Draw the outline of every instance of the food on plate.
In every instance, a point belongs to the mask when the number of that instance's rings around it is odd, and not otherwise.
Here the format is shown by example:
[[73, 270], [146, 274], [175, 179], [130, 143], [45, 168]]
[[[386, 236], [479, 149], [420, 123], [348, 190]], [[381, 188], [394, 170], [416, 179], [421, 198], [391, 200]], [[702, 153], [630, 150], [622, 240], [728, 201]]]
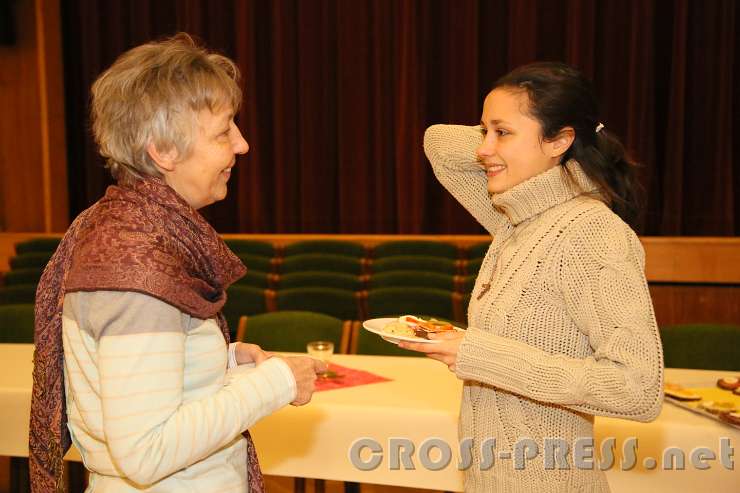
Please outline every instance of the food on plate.
[[739, 426], [740, 426], [740, 412], [728, 412], [724, 413], [720, 413], [720, 419], [734, 425]]
[[415, 335], [420, 338], [429, 339], [429, 334], [450, 331], [454, 331], [455, 329], [450, 323], [436, 320], [436, 319], [425, 320], [419, 317], [411, 315], [406, 315], [399, 317], [398, 321], [405, 324], [412, 329]]
[[391, 323], [390, 323], [383, 327], [383, 331], [390, 334], [401, 336], [411, 337], [415, 336], [415, 332], [410, 326], [402, 322], [396, 321]]
[[727, 401], [705, 401], [700, 403], [700, 407], [709, 412], [713, 414], [731, 413], [736, 411], [735, 404], [731, 402]]
[[722, 389], [734, 391], [735, 389], [740, 388], [740, 378], [734, 377], [726, 377], [720, 378], [717, 382], [717, 386]]
[[383, 327], [382, 331], [390, 335], [428, 339], [430, 333], [436, 333], [457, 330], [450, 323], [431, 319], [427, 320], [417, 316], [409, 315], [403, 315], [396, 320], [389, 323]]
[[702, 399], [700, 395], [689, 389], [683, 387], [677, 384], [666, 383], [664, 389], [665, 395], [675, 399], [686, 401], [694, 401]]
[[733, 394], [738, 395], [740, 395], [740, 387], [738, 387], [733, 390]]

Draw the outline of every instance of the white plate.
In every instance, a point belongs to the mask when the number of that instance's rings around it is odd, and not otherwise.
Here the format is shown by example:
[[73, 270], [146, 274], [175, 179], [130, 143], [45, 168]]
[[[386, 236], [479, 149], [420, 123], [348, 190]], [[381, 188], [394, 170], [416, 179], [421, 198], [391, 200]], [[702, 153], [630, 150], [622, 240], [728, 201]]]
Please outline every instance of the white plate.
[[[385, 340], [396, 345], [401, 341], [415, 342], [432, 344], [436, 344], [442, 342], [439, 340], [431, 340], [414, 336], [406, 336], [384, 333], [383, 328], [389, 324], [398, 321], [398, 318], [377, 318], [364, 321], [362, 326], [367, 330], [378, 335]], [[453, 326], [454, 329], [458, 331], [464, 330]]]

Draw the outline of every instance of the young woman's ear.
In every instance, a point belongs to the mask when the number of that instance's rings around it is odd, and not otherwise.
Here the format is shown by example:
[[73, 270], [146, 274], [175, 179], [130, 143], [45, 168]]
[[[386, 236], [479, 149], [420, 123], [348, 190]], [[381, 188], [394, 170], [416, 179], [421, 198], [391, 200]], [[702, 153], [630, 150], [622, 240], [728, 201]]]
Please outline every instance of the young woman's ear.
[[147, 146], [147, 153], [155, 164], [161, 171], [165, 172], [174, 170], [177, 157], [177, 152], [175, 146], [172, 146], [171, 148], [164, 151], [159, 150], [153, 142], [150, 142]]
[[564, 127], [552, 140], [548, 141], [548, 152], [551, 158], [559, 158], [570, 148], [575, 138], [575, 130], [571, 127]]

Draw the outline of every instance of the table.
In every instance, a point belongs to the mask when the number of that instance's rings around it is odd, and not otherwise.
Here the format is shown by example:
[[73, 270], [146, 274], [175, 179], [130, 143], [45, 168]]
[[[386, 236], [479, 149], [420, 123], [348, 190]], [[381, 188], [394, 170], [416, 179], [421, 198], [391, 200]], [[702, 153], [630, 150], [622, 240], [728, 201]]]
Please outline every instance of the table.
[[[392, 437], [409, 438], [417, 447], [430, 437], [437, 437], [452, 445], [457, 443], [457, 421], [461, 384], [443, 365], [426, 358], [411, 358], [347, 355], [335, 355], [332, 360], [336, 364], [369, 371], [393, 379], [387, 382], [316, 393], [310, 405], [299, 407], [289, 406], [262, 420], [251, 429], [265, 474], [384, 484], [452, 491], [462, 491], [462, 473], [456, 470], [454, 458], [448, 467], [440, 471], [431, 471], [421, 466], [417, 453], [411, 456], [417, 470], [389, 470], [388, 439]], [[735, 492], [740, 481], [740, 475], [734, 470], [727, 470], [715, 459], [707, 470], [697, 470], [689, 465], [688, 456], [695, 447], [707, 447], [720, 454], [719, 437], [728, 437], [733, 448], [740, 444], [740, 431], [666, 403], [659, 418], [651, 424], [597, 417], [595, 428], [596, 445], [607, 437], [616, 437], [615, 457], [619, 460], [624, 440], [635, 436], [638, 441], [638, 466], [629, 471], [621, 471], [618, 466], [606, 472], [613, 493], [696, 491]], [[30, 402], [33, 345], [0, 344], [0, 455], [27, 456], [28, 417]], [[360, 471], [349, 461], [348, 452], [352, 443], [363, 436], [380, 442], [384, 450], [383, 462], [372, 471]], [[687, 468], [682, 471], [645, 468], [641, 459], [651, 456], [659, 459], [666, 447], [679, 447], [687, 454]], [[717, 378], [732, 373], [694, 370], [666, 369], [666, 380], [694, 386], [712, 386]], [[79, 455], [73, 448], [67, 455], [67, 460], [79, 460]]]

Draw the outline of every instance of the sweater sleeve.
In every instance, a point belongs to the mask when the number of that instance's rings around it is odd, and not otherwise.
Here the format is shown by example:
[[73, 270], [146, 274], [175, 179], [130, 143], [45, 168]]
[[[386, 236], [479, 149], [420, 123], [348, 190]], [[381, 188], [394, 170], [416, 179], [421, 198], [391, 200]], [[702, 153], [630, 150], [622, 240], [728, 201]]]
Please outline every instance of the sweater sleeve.
[[481, 381], [535, 400], [565, 406], [583, 413], [646, 421], [654, 420], [660, 412], [663, 396], [663, 368], [661, 343], [644, 272], [644, 251], [635, 234], [615, 216], [611, 218], [602, 216], [586, 222], [570, 232], [555, 262], [555, 274], [567, 312], [580, 331], [588, 337], [593, 353], [585, 358], [575, 358], [559, 354], [551, 354], [522, 342], [492, 334], [479, 329], [469, 329], [459, 349], [456, 371], [461, 378]]
[[476, 156], [476, 148], [481, 145], [483, 137], [479, 126], [444, 125], [438, 124], [430, 127], [426, 130], [424, 138], [424, 149], [438, 180], [455, 198], [492, 235], [505, 224], [505, 217], [494, 208], [487, 189], [487, 177]]
[[[99, 335], [98, 358], [103, 430], [113, 463], [123, 476], [139, 485], [148, 485], [207, 457], [237, 439], [242, 432], [261, 418], [270, 414], [294, 399], [295, 387], [280, 366], [286, 364], [276, 359], [267, 360], [252, 371], [226, 379], [223, 384], [199, 399], [184, 403], [186, 331], [189, 317], [170, 305], [147, 295], [136, 293], [95, 292], [96, 297], [90, 304], [90, 323]], [[226, 347], [221, 337], [202, 337], [196, 364], [203, 366], [204, 372], [212, 371], [207, 365], [222, 365], [226, 372]]]

